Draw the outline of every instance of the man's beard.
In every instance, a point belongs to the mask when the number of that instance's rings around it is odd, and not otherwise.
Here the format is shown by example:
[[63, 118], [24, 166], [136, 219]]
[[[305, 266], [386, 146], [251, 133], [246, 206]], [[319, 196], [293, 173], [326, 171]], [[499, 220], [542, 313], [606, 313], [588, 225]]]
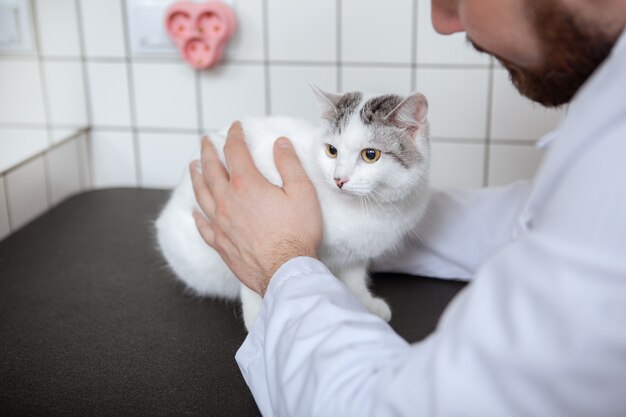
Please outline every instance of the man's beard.
[[[522, 68], [500, 57], [495, 56], [509, 72], [511, 80], [521, 94], [547, 107], [555, 107], [569, 102], [574, 95], [594, 71], [606, 59], [616, 40], [587, 24], [582, 24], [574, 15], [557, 1], [548, 0], [528, 3], [531, 21], [536, 32], [542, 48], [541, 54], [543, 62], [536, 68]], [[470, 40], [476, 49], [485, 52], [482, 48]]]

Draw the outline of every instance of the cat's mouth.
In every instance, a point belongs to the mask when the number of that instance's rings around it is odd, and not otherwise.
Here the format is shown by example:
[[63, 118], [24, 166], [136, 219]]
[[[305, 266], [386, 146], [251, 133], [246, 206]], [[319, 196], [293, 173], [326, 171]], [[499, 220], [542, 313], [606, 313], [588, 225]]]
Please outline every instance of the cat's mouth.
[[348, 196], [357, 197], [364, 197], [368, 196], [372, 194], [372, 189], [369, 187], [355, 186], [346, 184], [340, 188], [336, 187], [335, 186], [335, 190], [341, 194]]

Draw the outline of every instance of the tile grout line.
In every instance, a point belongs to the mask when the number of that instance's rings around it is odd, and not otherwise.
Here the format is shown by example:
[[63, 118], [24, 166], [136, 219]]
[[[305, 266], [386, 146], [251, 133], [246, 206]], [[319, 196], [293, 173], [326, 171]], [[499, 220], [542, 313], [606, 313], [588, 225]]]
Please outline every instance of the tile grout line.
[[336, 49], [337, 47], [336, 56], [336, 86], [338, 92], [343, 92], [343, 76], [342, 72], [343, 42], [342, 32], [343, 14], [343, 0], [337, 0], [336, 5]]
[[270, 58], [269, 39], [269, 9], [268, 0], [262, 0], [263, 2], [262, 6], [263, 30], [263, 46], [264, 50], [263, 57], [263, 61], [265, 85], [265, 110], [266, 116], [270, 116], [272, 113], [271, 90]]
[[79, 184], [81, 192], [85, 191], [88, 187], [85, 187], [85, 177], [84, 179], [85, 168], [82, 161], [81, 154], [81, 150], [82, 146], [78, 141], [85, 135], [81, 135], [73, 139], [74, 143], [74, 147], [76, 151], [76, 160], [79, 171]]
[[[141, 127], [141, 132], [161, 134], [174, 134], [193, 135], [197, 134], [197, 130], [193, 128], [170, 128], [150, 126]], [[490, 143], [500, 145], [529, 146], [535, 146], [536, 139], [532, 138], [490, 138]], [[79, 129], [81, 130], [129, 133], [133, 131], [132, 127], [127, 126], [107, 125], [92, 126], [88, 129]], [[467, 137], [434, 137], [433, 140], [438, 141], [445, 141], [449, 143], [469, 143], [465, 141], [474, 141], [470, 143], [477, 143], [479, 140], [481, 144], [485, 144], [485, 138]], [[11, 128], [24, 129], [40, 129], [46, 127], [38, 124], [24, 125], [16, 126], [10, 125]], [[49, 149], [54, 148], [58, 143], [52, 145]], [[79, 128], [72, 125], [71, 128]], [[71, 137], [77, 136], [73, 134]]]
[[77, 22], [79, 34], [79, 45], [81, 53], [82, 74], [83, 82], [85, 105], [87, 115], [88, 125], [90, 127], [93, 123], [93, 117], [91, 105], [91, 94], [88, 74], [89, 76], [87, 62], [85, 58], [86, 54], [85, 37], [82, 14], [81, 0], [75, 0], [77, 18]]
[[[396, 62], [352, 61], [347, 61], [341, 60], [342, 66], [355, 67], [390, 68], [404, 68], [409, 69], [413, 68], [436, 69], [480, 69], [487, 70], [491, 68], [489, 64], [473, 64], [439, 63]], [[252, 59], [226, 59], [222, 60], [222, 64], [233, 65], [262, 65], [267, 62], [268, 64], [275, 65], [298, 67], [328, 67], [337, 65], [337, 61], [315, 61], [293, 60], [270, 60], [269, 58], [260, 60]], [[177, 59], [165, 57], [129, 57], [125, 58], [113, 57], [85, 57], [84, 61], [88, 63], [150, 63], [175, 65], [180, 63]], [[47, 62], [78, 62], [82, 59], [78, 57], [66, 57], [42, 56], [40, 61]], [[33, 61], [37, 60], [37, 56], [30, 56], [4, 55], [0, 57], [0, 61]]]
[[[89, 80], [89, 72], [85, 39], [85, 32], [82, 5], [80, 0], [75, 0], [76, 6], [78, 30], [79, 30], [79, 42], [81, 54], [81, 58], [83, 73], [83, 80], [85, 96], [85, 101], [88, 123], [88, 131], [93, 124], [93, 110], [91, 101], [93, 97]], [[75, 144], [76, 157], [79, 171], [79, 185], [82, 192], [90, 189], [91, 187], [85, 177], [92, 164], [88, 164], [85, 168], [81, 156], [78, 141], [78, 137], [85, 137], [84, 146], [87, 147], [87, 137], [88, 133], [85, 132], [73, 139]], [[87, 149], [87, 155], [89, 155], [89, 150]]]
[[92, 169], [93, 164], [90, 157], [93, 151], [91, 138], [92, 130], [88, 129], [89, 130], [85, 131], [82, 137], [82, 146], [84, 149], [83, 155], [80, 156], [82, 166], [84, 166], [85, 185], [88, 190], [93, 188], [93, 173], [92, 175], [93, 167]]
[[3, 174], [1, 174], [4, 187], [4, 196], [5, 202], [7, 209], [7, 216], [9, 224], [8, 223], [9, 229], [9, 235], [12, 234], [15, 229], [13, 223], [14, 222], [13, 217], [11, 212], [11, 208], [9, 202], [8, 181], [4, 172]]
[[37, 51], [35, 56], [38, 63], [41, 83], [40, 87], [42, 92], [45, 117], [45, 123], [48, 139], [48, 145], [52, 144], [51, 123], [51, 114], [48, 94], [47, 81], [43, 60], [38, 23], [38, 12], [34, 2], [31, 2], [32, 20], [33, 31], [35, 46]]
[[53, 206], [52, 189], [51, 176], [48, 158], [49, 158], [49, 151], [47, 150], [41, 153], [42, 160], [44, 167], [44, 176], [47, 200], [47, 205], [48, 205], [47, 209], [49, 209]]
[[[50, 107], [50, 100], [48, 92], [48, 85], [42, 55], [41, 41], [38, 20], [38, 11], [34, 2], [31, 2], [32, 18], [32, 22], [37, 53], [37, 60], [40, 72], [41, 80], [41, 85], [46, 123], [46, 128], [48, 140], [48, 147], [52, 146], [54, 143], [52, 135], [51, 112]], [[49, 183], [50, 179], [50, 174], [44, 159], [44, 180], [46, 192], [46, 210], [51, 209], [51, 192]], [[36, 155], [43, 157], [44, 151]], [[7, 201], [8, 199], [8, 192], [7, 194]]]
[[494, 71], [493, 58], [490, 58], [490, 68], [488, 73], [487, 110], [485, 138], [484, 162], [483, 164], [483, 187], [488, 186], [491, 140], [491, 129], [494, 83]]
[[129, 35], [127, 8], [127, 0], [121, 0], [123, 37], [124, 37], [125, 58], [128, 82], [129, 106], [131, 122], [131, 128], [133, 144], [136, 180], [137, 186], [141, 188], [143, 184], [140, 149], [139, 138], [139, 129], [137, 125], [136, 104], [135, 95], [134, 74], [132, 66], [132, 61], [130, 57], [131, 51]]
[[413, 0], [412, 5], [412, 23], [411, 58], [411, 71], [410, 88], [411, 92], [415, 92], [417, 88], [417, 52], [418, 44], [417, 40], [418, 32], [418, 15], [419, 13], [417, 0]]
[[201, 85], [202, 80], [201, 79], [202, 75], [200, 71], [196, 71], [194, 76], [195, 80], [196, 106], [197, 116], [197, 132], [200, 137], [205, 133], [204, 123], [203, 116], [203, 101]]

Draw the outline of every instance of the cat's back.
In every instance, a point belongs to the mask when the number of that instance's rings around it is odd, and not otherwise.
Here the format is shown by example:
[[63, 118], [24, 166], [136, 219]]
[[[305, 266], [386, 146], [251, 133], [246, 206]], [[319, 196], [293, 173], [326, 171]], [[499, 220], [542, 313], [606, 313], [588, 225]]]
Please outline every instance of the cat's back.
[[[311, 173], [309, 166], [310, 155], [308, 155], [318, 129], [307, 121], [289, 117], [275, 116], [269, 117], [255, 118], [251, 117], [242, 119], [241, 122], [247, 146], [258, 169], [270, 182], [280, 185], [281, 180], [276, 169], [273, 154], [273, 146], [276, 139], [282, 136], [290, 139], [306, 171]], [[221, 160], [224, 161], [224, 155], [223, 150], [229, 128], [216, 132], [210, 133], [209, 136], [216, 149]]]

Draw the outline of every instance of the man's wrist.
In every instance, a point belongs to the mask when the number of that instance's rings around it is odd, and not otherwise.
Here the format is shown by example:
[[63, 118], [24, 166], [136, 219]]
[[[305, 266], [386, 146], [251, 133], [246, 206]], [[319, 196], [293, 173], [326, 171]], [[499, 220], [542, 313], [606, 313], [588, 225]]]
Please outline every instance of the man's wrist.
[[287, 260], [277, 268], [268, 283], [264, 294], [275, 292], [285, 280], [295, 276], [300, 276], [303, 274], [308, 274], [312, 272], [329, 273], [328, 269], [320, 260], [317, 256], [305, 256], [299, 255]]
[[279, 256], [273, 257], [274, 261], [268, 269], [266, 273], [262, 274], [262, 278], [259, 284], [259, 292], [262, 297], [264, 297], [267, 290], [272, 279], [276, 273], [284, 264], [293, 259], [299, 257], [307, 257], [319, 260], [316, 251], [313, 249], [307, 249], [300, 247], [300, 250], [293, 250], [298, 248], [295, 244], [290, 252], [282, 252]]

